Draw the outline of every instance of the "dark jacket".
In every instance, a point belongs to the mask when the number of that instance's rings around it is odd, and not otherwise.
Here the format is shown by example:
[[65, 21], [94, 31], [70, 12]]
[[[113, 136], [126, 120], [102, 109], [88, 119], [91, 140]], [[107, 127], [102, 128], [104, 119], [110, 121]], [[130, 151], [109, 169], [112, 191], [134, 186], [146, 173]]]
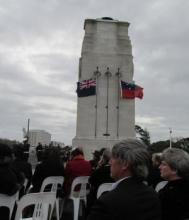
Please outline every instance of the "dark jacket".
[[18, 172], [22, 172], [24, 175], [24, 177], [28, 179], [28, 183], [26, 188], [28, 188], [30, 186], [32, 177], [32, 168], [31, 164], [23, 160], [19, 159], [15, 159], [11, 164], [11, 167]]
[[11, 169], [9, 165], [0, 165], [0, 193], [3, 194], [11, 195], [15, 194], [18, 191], [19, 187], [19, 183], [16, 173]]
[[164, 180], [163, 179], [160, 174], [160, 171], [158, 167], [151, 167], [147, 180], [149, 186], [152, 186], [155, 190], [156, 185], [160, 182]]
[[183, 180], [184, 179], [181, 179], [177, 180], [171, 181], [166, 184], [164, 188], [162, 188], [159, 192], [159, 197], [161, 201], [162, 207], [162, 214], [163, 220], [180, 220], [189, 219], [189, 181]]
[[117, 187], [113, 190], [103, 195], [97, 200], [95, 204], [92, 208], [87, 220], [140, 220], [161, 220], [161, 212], [160, 203], [157, 195], [153, 189], [138, 181], [133, 178], [129, 178], [120, 182]]
[[111, 177], [110, 174], [110, 165], [104, 165], [94, 171], [90, 177], [89, 180], [89, 184], [90, 182], [91, 186], [96, 193], [97, 191], [99, 186], [103, 183], [115, 182], [114, 181]]
[[60, 161], [50, 160], [46, 160], [41, 163], [37, 165], [33, 176], [32, 178], [32, 182], [33, 186], [32, 192], [39, 192], [43, 181], [46, 177], [53, 176], [64, 176], [64, 168]]
[[91, 207], [94, 203], [96, 201], [96, 197], [98, 189], [101, 184], [106, 183], [114, 182], [110, 175], [110, 165], [104, 165], [100, 167], [93, 172], [89, 179], [90, 187], [90, 191], [87, 197], [87, 214], [90, 211]]

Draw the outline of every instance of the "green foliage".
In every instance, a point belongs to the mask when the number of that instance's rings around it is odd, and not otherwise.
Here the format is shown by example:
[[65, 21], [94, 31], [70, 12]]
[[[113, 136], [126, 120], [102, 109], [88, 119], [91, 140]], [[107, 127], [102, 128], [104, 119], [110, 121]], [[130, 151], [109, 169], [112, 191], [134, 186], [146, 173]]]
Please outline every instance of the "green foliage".
[[[169, 147], [170, 147], [170, 140], [166, 140], [164, 141], [160, 141], [152, 143], [149, 147], [149, 151], [152, 153], [156, 153], [161, 152], [165, 149]], [[180, 148], [188, 152], [189, 154], [189, 138], [182, 138], [174, 142], [172, 142], [172, 147], [175, 148]]]
[[19, 143], [19, 142], [15, 140], [4, 139], [0, 138], [0, 143], [2, 143], [8, 145], [11, 149], [13, 146], [14, 145]]
[[180, 148], [188, 152], [189, 154], [189, 138], [181, 138], [183, 139], [179, 139], [175, 144], [175, 147]]
[[148, 129], [144, 129], [139, 126], [140, 125], [135, 125], [135, 130], [137, 135], [138, 134], [140, 139], [148, 146], [150, 146], [150, 135], [148, 131], [146, 130]]
[[162, 152], [162, 151], [170, 146], [170, 141], [168, 140], [164, 140], [166, 141], [159, 141], [151, 144], [151, 146], [149, 146], [149, 150], [153, 155], [153, 153], [157, 153]]

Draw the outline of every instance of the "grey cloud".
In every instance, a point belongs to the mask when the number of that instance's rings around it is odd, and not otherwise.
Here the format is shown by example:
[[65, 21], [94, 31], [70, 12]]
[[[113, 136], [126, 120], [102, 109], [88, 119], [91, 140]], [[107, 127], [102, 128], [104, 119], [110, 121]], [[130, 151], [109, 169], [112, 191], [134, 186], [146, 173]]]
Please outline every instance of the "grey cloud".
[[0, 130], [0, 136], [5, 137], [22, 139], [20, 132], [27, 118], [31, 117], [31, 127], [48, 130], [52, 133], [54, 138], [70, 144], [75, 134], [76, 112], [76, 84], [78, 77], [78, 63], [84, 31], [83, 30], [84, 19], [109, 16], [119, 20], [130, 22], [129, 34], [132, 43], [135, 69], [134, 78], [136, 83], [144, 87], [144, 100], [136, 100], [136, 115], [152, 118], [162, 118], [160, 125], [143, 123], [151, 133], [153, 140], [168, 137], [168, 127], [172, 126], [175, 136], [186, 136], [188, 131], [188, 86], [189, 75], [188, 58], [188, 45], [189, 33], [188, 10], [189, 2], [184, 0], [149, 0], [145, 1], [127, 0], [111, 1], [105, 0], [101, 1], [87, 0], [78, 1], [74, 0], [21, 0], [16, 2], [9, 0], [1, 1], [0, 12], [0, 92], [1, 112], [0, 119], [2, 123]]

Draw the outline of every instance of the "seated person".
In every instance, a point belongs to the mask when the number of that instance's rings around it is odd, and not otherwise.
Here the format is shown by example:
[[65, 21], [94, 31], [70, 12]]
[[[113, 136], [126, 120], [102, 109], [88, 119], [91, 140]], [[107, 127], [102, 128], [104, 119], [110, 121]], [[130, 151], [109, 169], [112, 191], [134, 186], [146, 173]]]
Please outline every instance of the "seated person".
[[152, 188], [144, 184], [143, 182], [146, 178], [148, 174], [148, 168], [150, 161], [150, 156], [145, 145], [137, 139], [132, 139], [128, 138], [128, 139], [115, 144], [112, 149], [110, 164], [111, 176], [116, 182], [112, 184], [112, 190], [104, 194], [97, 199], [92, 207], [88, 216], [86, 220], [140, 220], [161, 220], [161, 211], [160, 202], [156, 193]]
[[[0, 192], [1, 194], [5, 194], [9, 196], [13, 195], [21, 188], [21, 184], [23, 180], [21, 176], [22, 175], [17, 174], [14, 170], [11, 169], [10, 164], [10, 163], [12, 159], [12, 153], [10, 148], [5, 144], [0, 143]], [[0, 219], [7, 220], [5, 219], [9, 219], [9, 211], [7, 208], [1, 207], [0, 208]]]
[[160, 182], [163, 181], [163, 178], [161, 177], [159, 167], [161, 163], [161, 158], [162, 154], [160, 153], [154, 153], [152, 156], [152, 166], [150, 167], [149, 174], [147, 179], [148, 185], [153, 187], [155, 190], [156, 185]]
[[162, 207], [162, 220], [180, 220], [189, 219], [189, 157], [188, 153], [180, 149], [174, 148], [170, 148], [163, 151], [162, 157], [162, 161], [160, 167], [160, 172], [163, 179], [169, 182], [158, 192]]
[[26, 179], [27, 177], [28, 182], [26, 188], [26, 189], [29, 188], [30, 184], [31, 184], [32, 174], [32, 169], [31, 164], [26, 161], [25, 162], [24, 155], [24, 150], [22, 146], [23, 145], [15, 145], [13, 148], [13, 154], [15, 158], [12, 162], [10, 166], [18, 172], [22, 172], [24, 175]]
[[110, 163], [111, 151], [110, 153], [109, 149], [105, 149], [103, 152], [101, 160], [99, 162], [98, 167], [91, 175], [89, 179], [90, 186], [90, 192], [88, 196], [88, 209], [90, 209], [90, 208], [93, 204], [96, 199], [97, 192], [100, 185], [104, 183], [107, 183], [114, 182], [114, 181], [110, 174]]
[[92, 169], [92, 172], [95, 171], [98, 165], [99, 159], [100, 161], [100, 156], [101, 156], [99, 151], [95, 150], [93, 153], [93, 157], [92, 160], [89, 161], [91, 165]]
[[69, 161], [68, 162], [65, 169], [65, 175], [64, 190], [67, 195], [70, 193], [70, 189], [71, 189], [72, 182], [76, 177], [83, 176], [90, 176], [92, 171], [91, 165], [89, 161], [87, 161], [84, 159], [84, 155], [82, 150], [78, 148], [75, 148], [71, 153], [71, 160]]
[[54, 148], [46, 149], [44, 153], [44, 157], [41, 163], [37, 165], [33, 176], [32, 179], [32, 183], [33, 187], [31, 190], [31, 192], [39, 192], [44, 179], [47, 177], [52, 176], [64, 176], [64, 168], [62, 162], [61, 164], [59, 149], [52, 147]]

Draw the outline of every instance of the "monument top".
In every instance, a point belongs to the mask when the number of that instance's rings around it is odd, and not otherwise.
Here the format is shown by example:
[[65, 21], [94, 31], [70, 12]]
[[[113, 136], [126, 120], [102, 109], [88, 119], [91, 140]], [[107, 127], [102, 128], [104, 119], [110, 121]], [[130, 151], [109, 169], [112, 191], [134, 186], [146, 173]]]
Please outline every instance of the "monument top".
[[85, 28], [86, 23], [95, 23], [100, 22], [115, 23], [119, 23], [123, 24], [127, 26], [131, 25], [130, 24], [129, 22], [116, 20], [110, 17], [101, 17], [103, 18], [89, 19], [85, 19], [84, 26], [84, 30]]

